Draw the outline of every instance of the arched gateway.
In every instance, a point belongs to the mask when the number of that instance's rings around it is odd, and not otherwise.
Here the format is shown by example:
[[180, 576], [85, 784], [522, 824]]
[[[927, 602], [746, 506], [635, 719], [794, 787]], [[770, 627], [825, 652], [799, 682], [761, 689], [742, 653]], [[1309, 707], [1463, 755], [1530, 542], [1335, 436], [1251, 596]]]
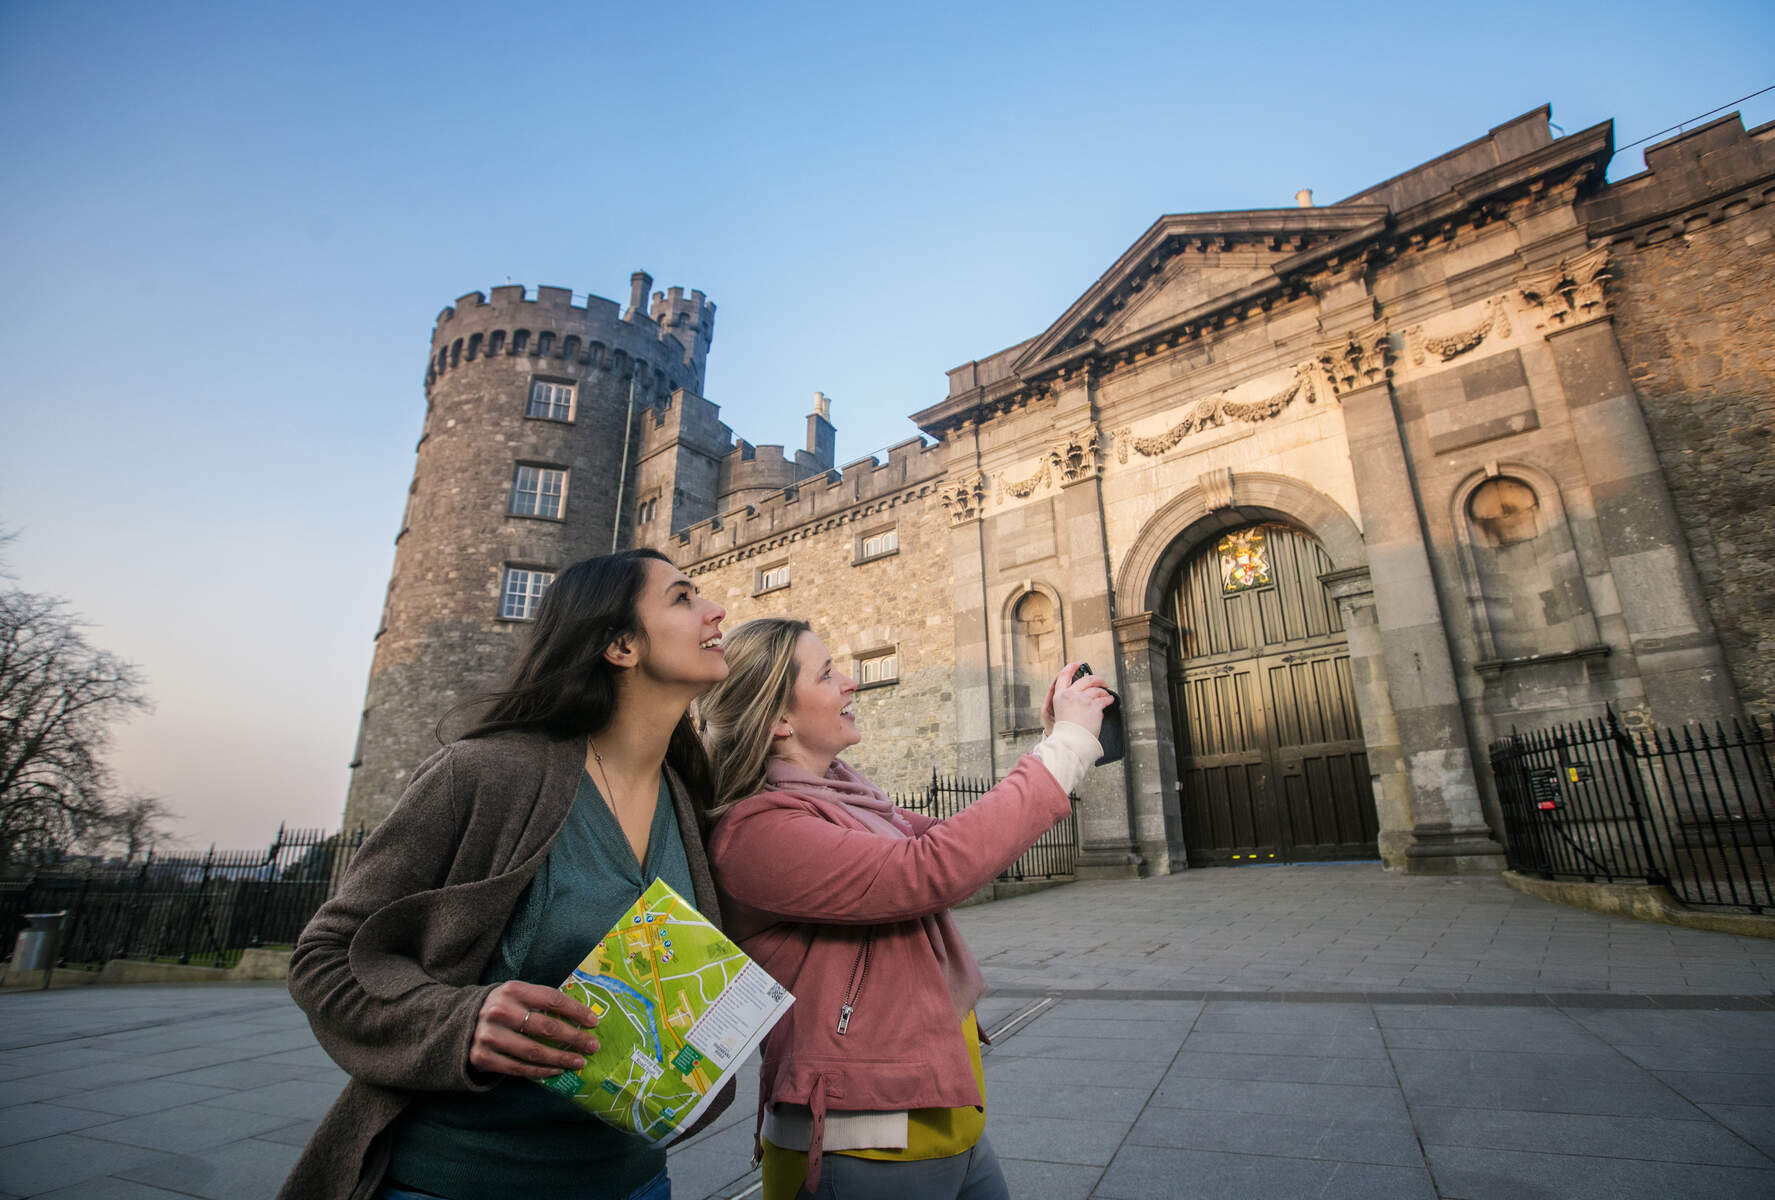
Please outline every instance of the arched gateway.
[[[1176, 494], [1149, 517], [1119, 562], [1115, 578], [1116, 629], [1129, 701], [1129, 777], [1138, 849], [1148, 870], [1165, 871], [1193, 865], [1380, 856], [1401, 861], [1411, 830], [1410, 802], [1387, 684], [1366, 542], [1345, 508], [1307, 483], [1276, 473], [1221, 471]], [[1234, 571], [1222, 576], [1222, 543], [1234, 569], [1254, 572], [1226, 590]], [[1262, 563], [1252, 561], [1253, 545], [1262, 547]]]
[[1331, 559], [1312, 536], [1288, 524], [1268, 520], [1230, 529], [1202, 540], [1177, 569], [1161, 611], [1177, 628], [1168, 675], [1183, 839], [1190, 866], [1374, 857], [1378, 826], [1343, 620], [1321, 577], [1333, 571]]

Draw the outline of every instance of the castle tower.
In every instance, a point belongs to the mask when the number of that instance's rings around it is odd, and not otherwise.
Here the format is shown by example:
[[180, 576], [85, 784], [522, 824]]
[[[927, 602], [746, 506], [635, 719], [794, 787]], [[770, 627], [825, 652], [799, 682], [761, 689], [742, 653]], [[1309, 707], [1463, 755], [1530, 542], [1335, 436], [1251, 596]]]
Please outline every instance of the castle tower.
[[570, 290], [541, 286], [530, 300], [518, 284], [467, 294], [437, 317], [425, 372], [426, 417], [375, 648], [344, 818], [347, 827], [378, 822], [399, 798], [415, 766], [436, 748], [435, 723], [453, 704], [487, 689], [508, 666], [544, 585], [566, 564], [632, 542], [637, 454], [645, 416], [677, 392], [700, 393], [716, 308], [700, 291], [647, 294], [652, 278], [637, 271], [626, 310], [598, 296], [575, 306]]

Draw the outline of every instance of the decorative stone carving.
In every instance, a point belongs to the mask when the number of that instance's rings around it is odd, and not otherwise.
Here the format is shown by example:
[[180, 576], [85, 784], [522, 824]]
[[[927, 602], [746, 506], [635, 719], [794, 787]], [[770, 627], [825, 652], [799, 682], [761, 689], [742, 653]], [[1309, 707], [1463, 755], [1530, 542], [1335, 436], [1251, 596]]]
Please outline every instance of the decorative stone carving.
[[1408, 333], [1414, 365], [1422, 366], [1426, 358], [1426, 350], [1437, 355], [1445, 363], [1478, 347], [1486, 337], [1495, 331], [1499, 337], [1509, 337], [1512, 331], [1507, 306], [1499, 299], [1495, 298], [1487, 302], [1487, 314], [1483, 321], [1468, 329], [1441, 338], [1423, 335], [1421, 326], [1414, 326]]
[[1301, 367], [1287, 387], [1263, 400], [1247, 402], [1231, 401], [1223, 395], [1197, 402], [1180, 421], [1154, 437], [1134, 437], [1130, 428], [1119, 429], [1114, 435], [1119, 463], [1127, 463], [1130, 449], [1146, 457], [1160, 456], [1173, 448], [1192, 432], [1226, 424], [1229, 419], [1255, 423], [1274, 418], [1304, 393], [1307, 403], [1317, 400], [1309, 372]]
[[1051, 446], [1047, 453], [1048, 462], [1058, 474], [1062, 484], [1071, 484], [1094, 476], [1099, 472], [1098, 453], [1101, 435], [1094, 425], [1087, 425], [1069, 434]]
[[1560, 262], [1554, 269], [1517, 278], [1517, 290], [1527, 310], [1535, 317], [1537, 330], [1553, 331], [1574, 326], [1607, 314], [1607, 301], [1604, 284], [1613, 275], [1607, 269], [1609, 253], [1607, 245]]
[[1391, 338], [1385, 322], [1376, 323], [1320, 345], [1317, 356], [1319, 364], [1336, 397], [1382, 382], [1389, 376], [1392, 358]]
[[1197, 481], [1202, 492], [1205, 506], [1211, 512], [1232, 507], [1234, 500], [1233, 476], [1231, 470], [1223, 467], [1203, 473]]
[[1039, 488], [1050, 483], [1050, 466], [1045, 462], [1036, 473], [1021, 481], [1009, 481], [1003, 473], [997, 475], [996, 480], [999, 490], [998, 503], [1003, 504], [1007, 493], [1015, 498], [1022, 499], [1029, 497]]
[[953, 525], [980, 518], [986, 491], [986, 479], [982, 474], [977, 472], [954, 483], [944, 485], [938, 492]]

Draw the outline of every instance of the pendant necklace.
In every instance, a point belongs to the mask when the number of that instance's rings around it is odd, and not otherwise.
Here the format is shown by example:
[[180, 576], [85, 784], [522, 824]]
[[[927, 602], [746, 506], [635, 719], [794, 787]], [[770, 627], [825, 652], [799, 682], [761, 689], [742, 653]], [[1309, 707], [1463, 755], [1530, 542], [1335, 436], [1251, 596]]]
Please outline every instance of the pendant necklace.
[[615, 794], [610, 785], [608, 775], [595, 742], [588, 736], [588, 744], [591, 750], [595, 764], [603, 781], [606, 802], [614, 814], [617, 810], [617, 802]]

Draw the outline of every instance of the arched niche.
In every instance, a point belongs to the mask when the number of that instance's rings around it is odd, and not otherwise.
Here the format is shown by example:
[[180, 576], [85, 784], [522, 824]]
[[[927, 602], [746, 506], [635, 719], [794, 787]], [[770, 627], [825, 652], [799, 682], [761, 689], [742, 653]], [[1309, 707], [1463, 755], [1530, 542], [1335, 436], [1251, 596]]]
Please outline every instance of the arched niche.
[[1048, 684], [1067, 660], [1064, 608], [1058, 590], [1044, 581], [1025, 580], [1012, 587], [1001, 601], [999, 617], [1004, 665], [1003, 705], [1008, 731], [1019, 733], [1041, 728], [1041, 709]]
[[1529, 464], [1497, 462], [1463, 480], [1450, 495], [1450, 514], [1482, 672], [1493, 667], [1598, 649], [1600, 639], [1593, 606], [1558, 485], [1551, 475]]

